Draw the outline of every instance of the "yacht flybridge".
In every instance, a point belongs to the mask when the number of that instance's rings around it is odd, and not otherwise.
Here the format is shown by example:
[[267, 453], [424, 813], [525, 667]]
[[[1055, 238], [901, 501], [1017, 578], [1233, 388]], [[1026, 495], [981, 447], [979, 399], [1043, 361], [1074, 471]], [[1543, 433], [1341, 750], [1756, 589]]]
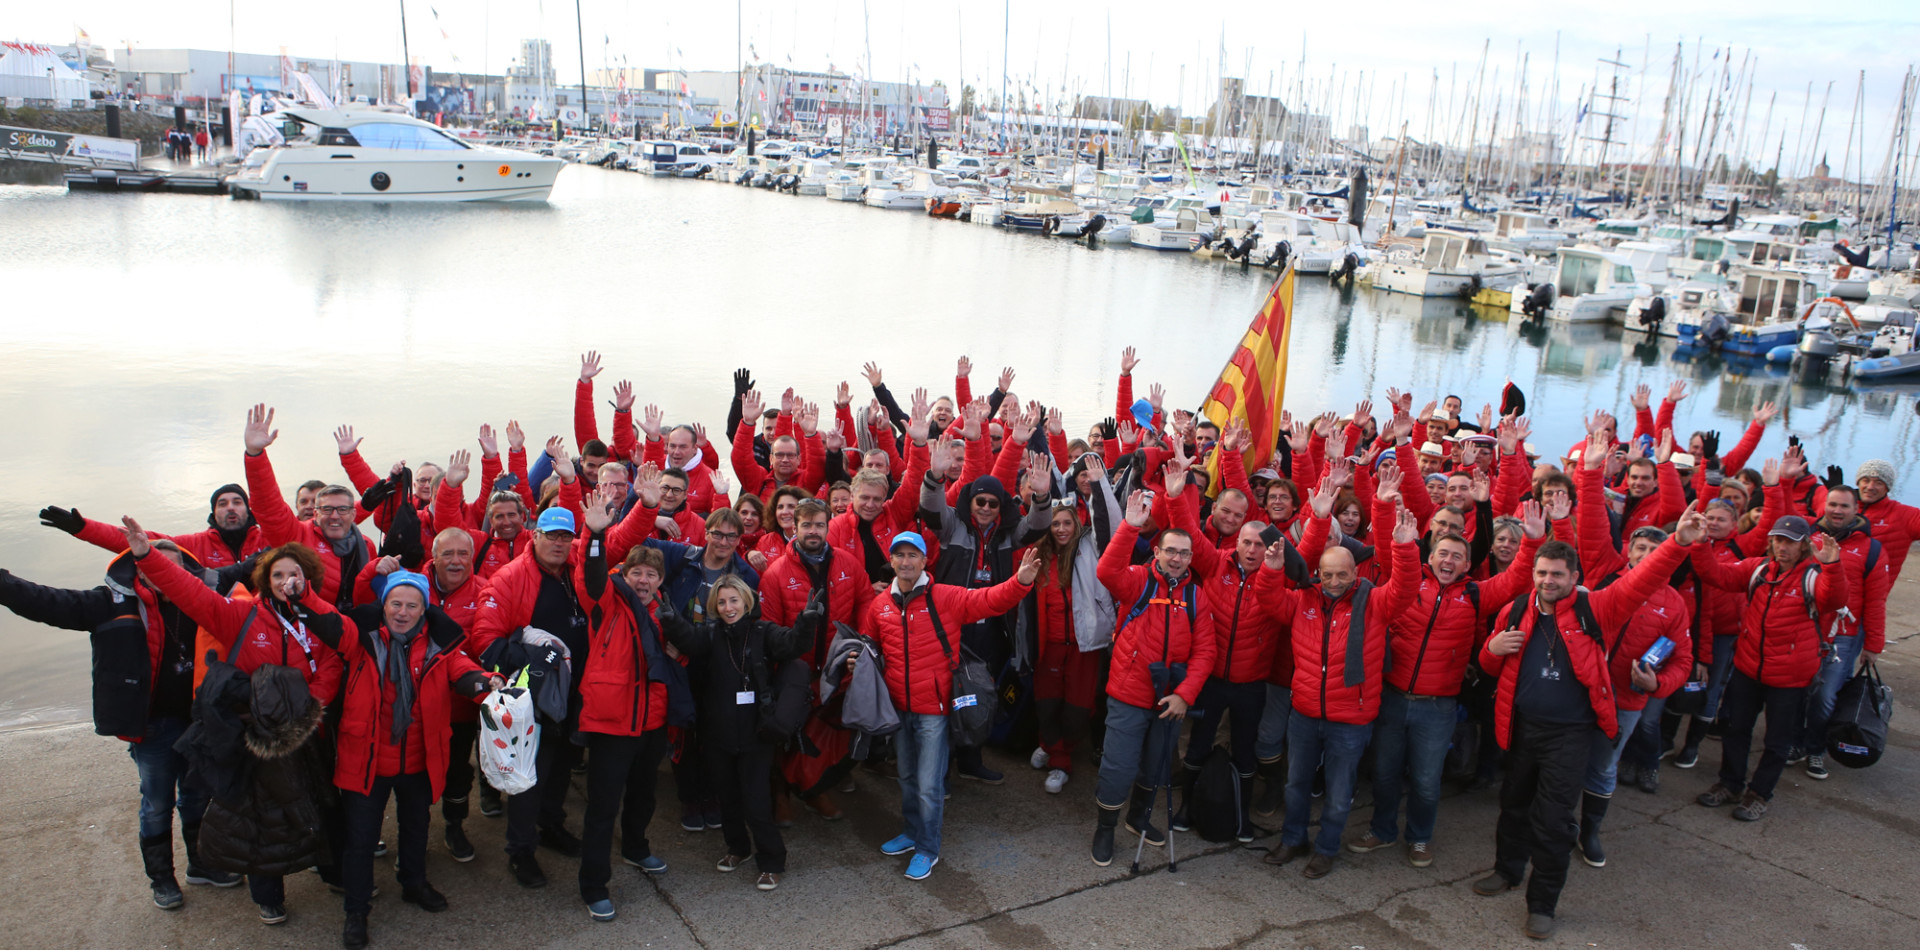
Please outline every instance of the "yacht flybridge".
[[247, 154], [240, 171], [229, 178], [228, 187], [235, 198], [393, 202], [508, 201], [546, 201], [560, 169], [567, 163], [560, 158], [468, 143], [427, 122], [396, 113], [370, 109], [319, 109], [292, 107], [273, 114], [285, 122], [286, 144], [255, 149]]

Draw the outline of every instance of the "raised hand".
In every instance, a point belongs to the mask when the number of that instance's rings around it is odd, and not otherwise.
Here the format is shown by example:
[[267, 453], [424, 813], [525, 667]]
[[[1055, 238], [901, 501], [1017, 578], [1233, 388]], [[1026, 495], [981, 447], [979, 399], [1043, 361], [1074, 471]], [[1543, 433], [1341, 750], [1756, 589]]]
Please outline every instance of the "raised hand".
[[1673, 431], [1669, 428], [1662, 431], [1655, 447], [1655, 463], [1660, 464], [1668, 464], [1674, 452]]
[[1036, 545], [1028, 549], [1016, 571], [1016, 577], [1022, 585], [1031, 585], [1037, 579], [1040, 566], [1040, 556]]
[[696, 447], [704, 447], [708, 445], [708, 439], [706, 431], [703, 424], [696, 422], [688, 424]]
[[1096, 452], [1086, 456], [1086, 470], [1094, 480], [1105, 481], [1108, 475], [1104, 461], [1100, 454]]
[[1490, 403], [1484, 405], [1477, 415], [1477, 424], [1483, 433], [1491, 428], [1494, 417], [1494, 410]]
[[1779, 410], [1776, 404], [1770, 400], [1760, 404], [1753, 412], [1753, 420], [1764, 425], [1779, 414]]
[[1413, 514], [1404, 506], [1400, 506], [1396, 510], [1395, 522], [1392, 535], [1392, 539], [1395, 544], [1405, 545], [1416, 543], [1420, 535], [1417, 520]]
[[584, 382], [591, 382], [601, 371], [601, 358], [597, 351], [589, 351], [581, 356], [581, 366], [579, 379]]
[[1534, 539], [1544, 538], [1548, 525], [1545, 509], [1536, 501], [1530, 499], [1522, 503], [1521, 510], [1521, 520], [1523, 532], [1527, 538]]
[[277, 430], [272, 428], [274, 410], [262, 404], [257, 404], [249, 411], [243, 437], [247, 455], [257, 455], [261, 453], [277, 439]]
[[1372, 418], [1373, 407], [1370, 399], [1363, 399], [1355, 405], [1353, 419], [1354, 425], [1360, 425]]
[[483, 458], [493, 458], [498, 456], [498, 445], [496, 437], [490, 425], [482, 424], [479, 429], [478, 436], [478, 442]]
[[1028, 452], [1026, 460], [1027, 471], [1026, 486], [1030, 499], [1043, 499], [1051, 493], [1052, 483], [1052, 459], [1047, 453]]
[[1168, 497], [1176, 497], [1184, 491], [1192, 462], [1186, 453], [1184, 443], [1180, 440], [1174, 440], [1171, 455], [1163, 468]]
[[1263, 562], [1267, 568], [1278, 571], [1284, 570], [1286, 565], [1286, 556], [1287, 542], [1283, 540], [1275, 542], [1267, 547]]
[[1589, 471], [1599, 469], [1604, 463], [1612, 447], [1600, 428], [1592, 429], [1582, 452], [1581, 464], [1583, 469]]
[[1051, 434], [1064, 435], [1064, 425], [1063, 414], [1057, 406], [1047, 409], [1046, 418], [1046, 430]]
[[645, 463], [638, 468], [633, 479], [633, 489], [639, 495], [641, 503], [647, 508], [658, 509], [663, 495], [661, 469], [653, 463]]
[[1009, 429], [1009, 434], [1016, 444], [1024, 444], [1029, 441], [1038, 422], [1039, 409], [1037, 404], [1030, 403], [1026, 410], [1015, 415]]
[[733, 372], [734, 393], [737, 397], [756, 387], [749, 369], [742, 367]]
[[1132, 421], [1122, 421], [1117, 424], [1117, 435], [1123, 445], [1137, 445], [1142, 438], [1142, 431]]
[[353, 426], [343, 424], [334, 430], [334, 435], [339, 454], [346, 455], [357, 451], [358, 447], [365, 439], [355, 438]]
[[1303, 454], [1307, 451], [1310, 444], [1310, 429], [1308, 423], [1302, 422], [1295, 422], [1288, 435], [1288, 443], [1294, 453]]
[[563, 482], [572, 482], [577, 474], [571, 454], [566, 450], [564, 437], [555, 436], [546, 441], [545, 453], [549, 458], [555, 472], [561, 476]]
[[1006, 366], [1001, 371], [997, 381], [996, 388], [1003, 393], [1010, 393], [1015, 374], [1014, 368], [1010, 366]]
[[1309, 494], [1309, 502], [1314, 517], [1322, 519], [1330, 517], [1334, 500], [1338, 489], [1330, 477], [1322, 479], [1316, 489]]
[[982, 398], [978, 398], [961, 408], [961, 433], [966, 440], [973, 441], [981, 437], [988, 410], [987, 402]]
[[656, 404], [649, 404], [643, 409], [640, 427], [648, 442], [658, 441], [662, 438], [663, 412]]
[[519, 451], [524, 448], [525, 440], [524, 432], [516, 420], [510, 420], [505, 428], [510, 451]]
[[1429, 401], [1422, 409], [1417, 417], [1417, 421], [1422, 424], [1427, 423], [1432, 418], [1438, 407], [1438, 401]]
[[1221, 444], [1227, 451], [1244, 452], [1253, 445], [1251, 432], [1243, 419], [1237, 417], [1230, 420], [1222, 435]]
[[1145, 491], [1136, 490], [1130, 494], [1126, 505], [1125, 520], [1136, 528], [1144, 528], [1148, 522], [1151, 506], [1151, 502]]
[[76, 535], [86, 527], [86, 521], [77, 508], [62, 508], [55, 506], [48, 506], [41, 509], [38, 516], [42, 525], [55, 528], [71, 535]]
[[1124, 376], [1131, 376], [1139, 362], [1134, 346], [1128, 346], [1122, 351], [1120, 363], [1120, 373]]
[[961, 378], [966, 378], [970, 377], [972, 369], [972, 364], [968, 356], [963, 355], [957, 358], [956, 367], [956, 377]]
[[710, 472], [709, 479], [715, 496], [729, 495], [731, 488], [731, 483], [723, 473], [717, 468], [712, 468]]
[[630, 380], [621, 380], [615, 384], [613, 406], [616, 413], [630, 413], [634, 402], [633, 386]]
[[582, 514], [585, 525], [589, 532], [595, 535], [603, 534], [613, 523], [616, 511], [622, 500], [619, 496], [618, 489], [612, 485], [602, 485], [595, 488], [584, 501]]
[[1820, 532], [1813, 535], [1812, 542], [1814, 556], [1822, 565], [1829, 565], [1836, 563], [1840, 556], [1840, 544], [1826, 532]]
[[1675, 380], [1670, 385], [1666, 400], [1671, 403], [1678, 403], [1688, 396], [1686, 380]]
[[850, 406], [852, 399], [850, 385], [847, 381], [842, 381], [837, 385], [834, 400], [834, 406], [839, 407]]
[[151, 550], [150, 538], [134, 518], [130, 516], [123, 516], [122, 521], [130, 551], [135, 558], [144, 558]]
[[780, 416], [791, 416], [795, 410], [797, 402], [793, 387], [787, 387], [780, 397]]
[[1635, 387], [1630, 398], [1631, 405], [1637, 410], [1644, 410], [1649, 409], [1651, 402], [1651, 388], [1644, 382]]
[[1476, 503], [1483, 503], [1490, 500], [1491, 480], [1484, 469], [1474, 468], [1471, 473], [1472, 483], [1472, 497]]
[[1339, 457], [1332, 460], [1329, 464], [1325, 475], [1336, 489], [1352, 486], [1353, 464], [1344, 457]]
[[1402, 473], [1395, 459], [1390, 457], [1381, 463], [1375, 474], [1377, 482], [1376, 491], [1376, 500], [1383, 502], [1398, 502], [1401, 498]]
[[1683, 514], [1678, 523], [1674, 537], [1677, 542], [1684, 546], [1696, 543], [1705, 535], [1705, 513], [1697, 510], [1689, 510]]
[[822, 434], [823, 449], [827, 452], [843, 451], [846, 447], [845, 437], [837, 426], [826, 429]]
[[1803, 447], [1799, 445], [1791, 445], [1784, 454], [1780, 467], [1780, 476], [1790, 484], [1796, 482], [1807, 474], [1808, 466]]
[[863, 374], [871, 386], [876, 390], [883, 385], [883, 371], [875, 362], [868, 362], [863, 365]]
[[764, 409], [764, 400], [762, 395], [756, 388], [741, 395], [743, 424], [750, 426], [757, 426]]
[[1148, 399], [1157, 414], [1162, 411], [1164, 402], [1164, 388], [1157, 382], [1150, 385], [1149, 390]]
[[816, 434], [818, 426], [819, 408], [817, 404], [809, 402], [796, 402], [796, 423], [804, 437], [811, 437]]
[[926, 444], [929, 433], [929, 422], [930, 404], [927, 390], [922, 387], [914, 390], [911, 400], [911, 410], [909, 415], [908, 434], [915, 444]]
[[452, 453], [444, 475], [446, 483], [457, 488], [461, 486], [469, 475], [471, 455], [467, 450], [461, 449]]

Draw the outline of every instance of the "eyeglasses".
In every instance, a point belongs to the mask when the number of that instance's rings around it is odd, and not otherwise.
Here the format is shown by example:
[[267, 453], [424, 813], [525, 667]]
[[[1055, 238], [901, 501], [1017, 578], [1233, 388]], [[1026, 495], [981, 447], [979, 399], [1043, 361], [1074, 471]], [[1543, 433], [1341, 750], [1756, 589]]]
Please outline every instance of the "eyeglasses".
[[1179, 559], [1187, 559], [1193, 556], [1193, 550], [1171, 549], [1162, 548], [1161, 553], [1168, 556]]
[[678, 486], [662, 485], [661, 490], [663, 494], [683, 494], [688, 490], [683, 486]]
[[771, 457], [778, 459], [794, 459], [798, 458], [798, 453], [794, 452], [774, 452]]
[[972, 502], [975, 507], [992, 508], [996, 508], [1000, 507], [1000, 503], [998, 499], [990, 497], [975, 497]]
[[316, 511], [320, 513], [334, 515], [341, 515], [346, 514], [354, 510], [354, 506], [347, 506], [330, 505], [326, 506], [317, 506]]
[[737, 532], [731, 532], [709, 531], [706, 536], [711, 541], [716, 541], [725, 542], [737, 540], [741, 535]]

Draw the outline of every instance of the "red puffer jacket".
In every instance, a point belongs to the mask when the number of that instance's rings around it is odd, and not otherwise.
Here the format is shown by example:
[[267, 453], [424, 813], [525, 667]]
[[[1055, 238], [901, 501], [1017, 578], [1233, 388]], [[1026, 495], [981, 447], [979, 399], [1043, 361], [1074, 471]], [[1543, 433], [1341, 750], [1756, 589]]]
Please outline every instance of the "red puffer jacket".
[[[473, 507], [479, 511], [479, 521], [475, 522], [460, 515], [463, 498], [461, 488], [450, 484], [443, 479], [437, 492], [431, 519], [432, 535], [425, 539], [430, 551], [433, 538], [446, 529], [458, 527], [468, 532], [474, 547], [474, 574], [482, 583], [529, 548], [533, 534], [530, 523], [508, 541], [494, 536], [486, 525], [484, 505], [476, 503]], [[579, 490], [577, 480], [572, 491]]]
[[584, 732], [633, 737], [666, 726], [668, 701], [666, 684], [648, 678], [648, 661], [642, 637], [656, 640], [654, 650], [666, 649], [658, 618], [658, 600], [651, 600], [644, 606], [644, 619], [634, 611], [638, 601], [622, 576], [610, 577], [597, 600], [589, 595], [583, 572], [576, 572], [576, 589], [589, 614], [591, 637], [580, 688], [582, 704], [578, 728]]
[[[866, 614], [867, 605], [875, 596], [860, 556], [828, 546], [829, 558], [820, 568], [827, 591], [827, 623], [816, 640], [816, 649], [807, 651], [805, 658], [816, 671], [825, 658], [821, 655], [831, 640], [831, 623], [844, 623], [857, 628]], [[761, 573], [759, 591], [762, 618], [777, 625], [793, 626], [806, 606], [814, 588], [814, 581], [805, 558], [789, 547], [786, 554], [772, 563]]]
[[[538, 599], [544, 573], [537, 558], [530, 552], [525, 556], [517, 558], [494, 575], [481, 593], [466, 647], [470, 656], [480, 657], [495, 640], [512, 634], [530, 622]], [[571, 584], [581, 571], [590, 538], [578, 538], [569, 549], [567, 582]], [[581, 660], [576, 656], [573, 663], [578, 664]]]
[[1847, 610], [1852, 617], [1843, 622], [1837, 635], [1862, 635], [1862, 649], [1877, 654], [1885, 648], [1886, 603], [1893, 577], [1884, 548], [1870, 533], [1869, 522], [1857, 516], [1850, 526], [1837, 530], [1827, 529], [1823, 523], [1815, 522], [1814, 527], [1827, 533], [1841, 545], [1841, 558], [1838, 566], [1845, 570], [1848, 587]]
[[[1649, 699], [1668, 697], [1690, 678], [1694, 658], [1691, 631], [1691, 614], [1685, 597], [1671, 586], [1662, 583], [1630, 616], [1621, 628], [1607, 632], [1606, 650], [1617, 709], [1626, 710], [1644, 709]], [[1657, 688], [1650, 694], [1634, 690], [1631, 679], [1632, 667], [1659, 638], [1665, 636], [1675, 646], [1666, 663], [1656, 671]]]
[[[1570, 656], [1570, 667], [1585, 687], [1598, 725], [1610, 739], [1618, 736], [1618, 725], [1612, 676], [1608, 668], [1605, 646], [1598, 638], [1622, 625], [1665, 582], [1689, 550], [1704, 551], [1704, 546], [1683, 547], [1671, 538], [1645, 557], [1640, 564], [1604, 590], [1589, 593], [1583, 589], [1553, 604], [1554, 621]], [[1484, 643], [1478, 656], [1483, 670], [1496, 678], [1495, 711], [1496, 738], [1502, 749], [1510, 747], [1513, 701], [1526, 644], [1525, 638], [1516, 653], [1496, 657]], [[1495, 619], [1494, 630], [1520, 629], [1528, 639], [1533, 635], [1534, 618], [1537, 608], [1534, 594], [1523, 600], [1500, 607]], [[1599, 629], [1590, 635], [1583, 630], [1574, 605], [1583, 593]]]
[[[301, 619], [286, 618], [294, 633], [281, 620], [285, 605], [276, 600], [258, 601], [223, 597], [168, 558], [149, 555], [136, 561], [159, 591], [219, 642], [223, 661], [238, 636], [245, 638], [233, 660], [235, 666], [248, 674], [266, 664], [286, 665], [300, 671], [314, 700], [322, 706], [332, 702], [339, 688], [342, 666], [340, 656], [308, 629], [304, 616], [334, 614], [331, 602], [312, 586], [306, 587], [299, 605]], [[249, 615], [253, 617], [251, 627], [241, 630]]]
[[[730, 503], [728, 495], [714, 491], [712, 476], [719, 461], [718, 455], [710, 444], [702, 444], [697, 454], [690, 460], [691, 468], [687, 469], [688, 483], [685, 498], [685, 510], [703, 515], [719, 508], [729, 507]], [[664, 440], [647, 439], [644, 444], [644, 461], [654, 463], [664, 471], [670, 467], [664, 448]]]
[[[886, 663], [885, 676], [894, 706], [908, 713], [927, 715], [946, 715], [952, 691], [952, 670], [959, 657], [961, 631], [965, 626], [1014, 609], [1031, 589], [1015, 577], [989, 588], [972, 589], [933, 583], [924, 571], [914, 589], [902, 595], [896, 581], [886, 594], [874, 597], [866, 609], [860, 631], [880, 643]], [[943, 649], [929, 611], [929, 600], [953, 655], [952, 661]]]
[[1443, 586], [1430, 567], [1422, 565], [1417, 571], [1418, 582], [1409, 607], [1388, 617], [1392, 658], [1386, 681], [1397, 690], [1424, 696], [1456, 696], [1462, 687], [1468, 663], [1486, 635], [1488, 617], [1519, 595], [1531, 590], [1533, 561], [1542, 539], [1525, 538], [1509, 569], [1490, 579], [1478, 582], [1462, 578]]
[[[1150, 667], [1156, 663], [1187, 664], [1186, 676], [1171, 688], [1191, 707], [1214, 667], [1216, 647], [1214, 615], [1192, 574], [1174, 585], [1153, 564], [1134, 566], [1129, 564], [1139, 530], [1129, 522], [1122, 522], [1099, 559], [1095, 575], [1113, 597], [1118, 617], [1114, 636], [1107, 693], [1110, 698], [1141, 708], [1152, 708], [1157, 701]], [[1128, 619], [1135, 606], [1149, 593], [1150, 601], [1138, 616]]]
[[[1734, 657], [1735, 667], [1749, 677], [1768, 687], [1801, 688], [1811, 683], [1821, 664], [1820, 648], [1833, 621], [1832, 613], [1847, 605], [1848, 591], [1846, 574], [1838, 565], [1822, 566], [1810, 556], [1784, 570], [1770, 557], [1753, 557], [1732, 563], [1721, 562], [1698, 550], [1693, 555], [1693, 566], [1700, 579], [1709, 586], [1740, 594], [1746, 601]], [[1821, 566], [1813, 588], [1819, 623], [1809, 613], [1805, 599], [1805, 574]]]
[[382, 648], [391, 642], [389, 629], [381, 622], [380, 606], [356, 607], [333, 631], [346, 671], [334, 782], [341, 789], [368, 795], [377, 776], [393, 776], [426, 771], [435, 801], [441, 796], [449, 755], [451, 717], [457, 692], [466, 706], [487, 692], [486, 675], [462, 650], [466, 634], [442, 610], [429, 609], [421, 622], [425, 625], [409, 643], [408, 665], [414, 679], [415, 703], [412, 720], [401, 744], [394, 744], [391, 733], [397, 690], [383, 679], [375, 659], [375, 637]]
[[[1292, 706], [1304, 716], [1351, 724], [1371, 723], [1376, 718], [1383, 689], [1383, 668], [1388, 651], [1388, 620], [1406, 611], [1420, 576], [1416, 545], [1389, 543], [1394, 564], [1390, 580], [1380, 588], [1360, 579], [1339, 598], [1330, 598], [1318, 587], [1291, 591], [1277, 600], [1279, 617], [1289, 625], [1294, 668]], [[1353, 630], [1356, 611], [1360, 614], [1361, 630]], [[1327, 519], [1312, 518], [1314, 528]], [[1360, 662], [1358, 670], [1352, 665], [1356, 656]]]
[[1862, 505], [1861, 513], [1869, 522], [1873, 535], [1881, 544], [1889, 564], [1891, 580], [1897, 581], [1908, 553], [1915, 540], [1920, 537], [1920, 508], [1900, 503], [1888, 497], [1874, 503]]
[[[267, 544], [273, 546], [294, 542], [305, 544], [317, 552], [325, 569], [323, 579], [316, 584], [320, 598], [331, 604], [339, 602], [338, 596], [344, 584], [350, 594], [352, 578], [343, 578], [340, 559], [330, 543], [313, 523], [300, 521], [284, 499], [268, 456], [263, 450], [259, 455], [245, 455], [244, 462], [249, 492], [254, 515], [261, 527]], [[366, 548], [366, 561], [376, 559], [375, 545], [363, 538]]]
[[1211, 675], [1236, 683], [1264, 681], [1270, 672], [1282, 638], [1283, 628], [1272, 607], [1270, 594], [1263, 596], [1259, 588], [1259, 564], [1251, 571], [1242, 571], [1236, 557], [1237, 537], [1220, 549], [1207, 542], [1194, 507], [1196, 491], [1184, 490], [1167, 504], [1175, 527], [1185, 530], [1194, 541], [1193, 574], [1201, 583], [1205, 605], [1213, 618], [1215, 654]]
[[887, 552], [894, 536], [903, 531], [912, 531], [922, 534], [929, 546], [929, 570], [938, 557], [937, 533], [925, 529], [918, 520], [919, 497], [930, 459], [929, 449], [923, 444], [910, 445], [904, 475], [882, 510], [869, 526], [863, 527], [857, 514], [850, 509], [832, 518], [829, 524], [828, 542], [832, 547], [845, 551], [864, 565], [865, 552], [860, 536], [861, 531], [870, 531], [881, 552]]
[[[201, 531], [175, 535], [147, 532], [151, 540], [170, 539], [183, 551], [193, 556], [200, 565], [210, 569], [226, 567], [237, 563], [232, 551], [221, 537], [217, 529], [209, 528]], [[128, 549], [125, 531], [118, 526], [85, 519], [85, 525], [76, 536], [81, 540], [111, 552], [120, 552]], [[246, 532], [239, 557], [243, 560], [269, 547], [259, 525], [255, 524]]]

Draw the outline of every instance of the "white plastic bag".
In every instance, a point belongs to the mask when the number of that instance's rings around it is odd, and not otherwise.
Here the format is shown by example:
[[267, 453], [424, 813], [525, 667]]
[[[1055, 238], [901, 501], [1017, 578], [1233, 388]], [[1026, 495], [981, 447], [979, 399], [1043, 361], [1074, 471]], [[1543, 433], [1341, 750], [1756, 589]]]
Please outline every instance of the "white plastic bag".
[[537, 780], [535, 764], [540, 736], [532, 695], [526, 688], [515, 687], [494, 690], [480, 706], [479, 756], [482, 772], [489, 784], [504, 794], [511, 795], [525, 792], [533, 788]]

